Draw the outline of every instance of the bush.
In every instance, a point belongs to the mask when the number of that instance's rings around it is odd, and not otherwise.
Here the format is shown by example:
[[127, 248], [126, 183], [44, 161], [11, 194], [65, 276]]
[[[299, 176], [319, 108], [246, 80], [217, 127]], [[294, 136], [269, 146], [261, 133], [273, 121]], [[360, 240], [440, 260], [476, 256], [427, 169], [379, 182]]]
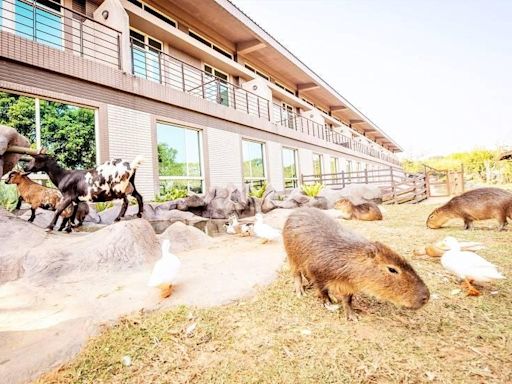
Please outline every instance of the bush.
[[267, 187], [267, 181], [263, 182], [262, 186], [258, 188], [256, 187], [251, 188], [250, 194], [248, 194], [252, 197], [259, 198], [263, 198], [264, 195]]
[[109, 202], [97, 202], [95, 206], [97, 214], [98, 213], [99, 213], [113, 207], [114, 205], [112, 201], [107, 201]]
[[155, 200], [158, 202], [162, 202], [171, 201], [178, 199], [187, 197], [188, 196], [188, 192], [186, 189], [173, 187], [175, 188], [173, 188], [164, 192], [166, 193], [158, 195]]
[[9, 211], [13, 211], [17, 204], [19, 197], [17, 191], [16, 186], [12, 185], [8, 185], [3, 182], [0, 182], [0, 206], [4, 208]]
[[310, 197], [316, 197], [324, 187], [323, 184], [319, 183], [314, 183], [316, 184], [308, 185], [303, 185], [302, 188], [302, 192], [306, 195]]

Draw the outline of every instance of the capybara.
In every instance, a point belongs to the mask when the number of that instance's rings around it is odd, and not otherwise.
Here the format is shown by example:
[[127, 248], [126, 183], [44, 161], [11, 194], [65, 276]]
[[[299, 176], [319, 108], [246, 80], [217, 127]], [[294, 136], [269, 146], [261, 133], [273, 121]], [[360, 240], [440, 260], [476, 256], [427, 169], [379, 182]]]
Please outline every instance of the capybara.
[[331, 298], [341, 299], [348, 321], [356, 318], [351, 305], [353, 293], [361, 292], [389, 301], [396, 305], [414, 309], [418, 309], [428, 302], [430, 294], [428, 288], [407, 261], [382, 243], [369, 241], [363, 237], [344, 228], [334, 220], [316, 208], [298, 208], [286, 220], [283, 231], [283, 239], [294, 281], [296, 294], [300, 296], [304, 293], [302, 277], [306, 277], [318, 290], [325, 303], [331, 302]]
[[455, 218], [461, 218], [464, 222], [464, 229], [472, 229], [474, 220], [497, 219], [499, 224], [498, 230], [503, 230], [507, 222], [507, 216], [512, 219], [512, 193], [506, 191], [498, 188], [480, 188], [471, 190], [453, 198], [444, 205], [434, 210], [429, 216], [426, 223], [428, 228], [435, 229], [439, 228], [448, 221]]
[[349, 199], [343, 198], [335, 202], [335, 209], [340, 211], [343, 219], [349, 220], [354, 219], [367, 221], [371, 221], [382, 220], [383, 218], [382, 214], [379, 208], [376, 203], [370, 202], [364, 203], [356, 205], [352, 203]]

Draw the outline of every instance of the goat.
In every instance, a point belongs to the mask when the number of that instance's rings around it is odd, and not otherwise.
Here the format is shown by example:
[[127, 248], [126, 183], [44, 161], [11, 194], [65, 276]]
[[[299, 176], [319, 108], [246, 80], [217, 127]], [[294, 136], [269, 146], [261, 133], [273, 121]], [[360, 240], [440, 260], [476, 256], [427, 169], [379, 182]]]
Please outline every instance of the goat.
[[[58, 189], [45, 187], [31, 180], [27, 175], [17, 171], [12, 171], [6, 180], [7, 184], [15, 184], [19, 195], [18, 207], [23, 200], [31, 206], [31, 215], [28, 221], [33, 222], [35, 218], [35, 213], [37, 208], [49, 210], [56, 210], [57, 206], [62, 199], [62, 194]], [[73, 213], [73, 208], [68, 206], [60, 215], [63, 221], [58, 231], [62, 231], [69, 221], [66, 231], [71, 231], [71, 223], [70, 219]], [[81, 202], [78, 206], [77, 214], [79, 219], [79, 225], [81, 225], [89, 211], [89, 206], [85, 203]]]
[[[142, 156], [137, 156], [131, 163], [118, 159], [110, 161], [89, 170], [67, 170], [62, 168], [53, 157], [46, 154], [35, 154], [26, 167], [26, 172], [38, 172], [43, 171], [47, 173], [50, 179], [61, 191], [63, 198], [59, 204], [52, 222], [48, 225], [47, 230], [52, 231], [61, 212], [73, 203], [77, 204], [81, 201], [102, 202], [118, 199], [123, 199], [123, 204], [120, 212], [115, 221], [119, 221], [125, 214], [128, 207], [128, 195], [135, 197], [139, 208], [137, 217], [142, 217], [143, 207], [142, 197], [135, 188], [134, 181], [136, 171], [143, 161]], [[71, 219], [75, 219], [76, 207]]]

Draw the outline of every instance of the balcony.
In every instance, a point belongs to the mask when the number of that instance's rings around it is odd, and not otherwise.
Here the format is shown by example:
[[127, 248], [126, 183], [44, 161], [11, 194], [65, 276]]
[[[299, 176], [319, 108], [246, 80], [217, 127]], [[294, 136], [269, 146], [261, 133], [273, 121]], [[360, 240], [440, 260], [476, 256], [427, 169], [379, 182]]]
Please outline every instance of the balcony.
[[229, 82], [225, 79], [208, 72], [204, 71], [171, 56], [139, 40], [130, 38], [132, 66], [132, 73], [136, 76], [144, 78], [181, 91], [250, 115], [256, 116], [270, 121], [269, 101], [259, 96]]
[[[121, 70], [129, 69], [134, 76], [148, 80], [248, 115], [257, 117], [343, 147], [398, 165], [400, 164], [393, 156], [374, 149], [293, 112], [282, 109], [280, 105], [272, 105], [270, 101], [230, 82], [216, 73], [201, 70], [133, 37], [127, 36], [118, 31], [51, 0], [0, 0], [0, 31], [16, 37], [6, 39], [2, 51], [15, 60], [31, 63], [50, 69], [54, 63], [60, 71], [69, 75], [84, 78], [89, 74], [96, 81], [105, 77], [103, 68], [93, 71], [80, 64], [91, 60], [111, 67], [109, 80], [112, 86], [129, 83]], [[24, 48], [24, 42], [49, 47], [44, 54], [30, 48]], [[52, 60], [46, 60], [47, 53]]]
[[324, 125], [304, 117], [286, 109], [275, 103], [273, 105], [273, 122], [284, 127], [318, 138], [327, 142], [333, 143], [363, 154], [395, 164], [400, 166], [400, 162], [395, 157], [379, 151], [369, 146], [330, 129]]
[[29, 0], [1, 0], [0, 5], [0, 30], [11, 33], [23, 38], [37, 42], [58, 50], [70, 52], [75, 55], [115, 67], [121, 68], [120, 43], [121, 33], [88, 17], [50, 0], [41, 1]]

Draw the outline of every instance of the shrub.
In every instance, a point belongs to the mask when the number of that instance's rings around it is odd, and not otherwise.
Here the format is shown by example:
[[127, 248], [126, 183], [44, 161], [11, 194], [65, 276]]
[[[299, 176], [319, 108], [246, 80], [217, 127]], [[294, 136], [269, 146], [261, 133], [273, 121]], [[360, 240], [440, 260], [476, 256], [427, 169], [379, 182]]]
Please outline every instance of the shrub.
[[105, 202], [97, 202], [95, 208], [96, 208], [96, 212], [99, 213], [105, 210], [113, 207], [114, 205], [112, 201], [109, 201]]
[[310, 197], [316, 197], [324, 187], [323, 184], [319, 183], [314, 183], [316, 184], [308, 185], [303, 185], [302, 188], [302, 192], [306, 195]]
[[258, 188], [256, 187], [251, 188], [250, 194], [249, 195], [256, 198], [263, 198], [264, 195], [267, 187], [267, 181], [263, 182], [262, 186]]
[[9, 211], [13, 211], [17, 205], [18, 199], [18, 195], [17, 191], [16, 186], [12, 185], [8, 185], [3, 182], [0, 182], [0, 206], [4, 208]]
[[174, 187], [174, 188], [165, 191], [165, 193], [158, 196], [154, 199], [158, 202], [162, 202], [171, 201], [178, 199], [183, 198], [188, 196], [188, 192], [186, 189]]

